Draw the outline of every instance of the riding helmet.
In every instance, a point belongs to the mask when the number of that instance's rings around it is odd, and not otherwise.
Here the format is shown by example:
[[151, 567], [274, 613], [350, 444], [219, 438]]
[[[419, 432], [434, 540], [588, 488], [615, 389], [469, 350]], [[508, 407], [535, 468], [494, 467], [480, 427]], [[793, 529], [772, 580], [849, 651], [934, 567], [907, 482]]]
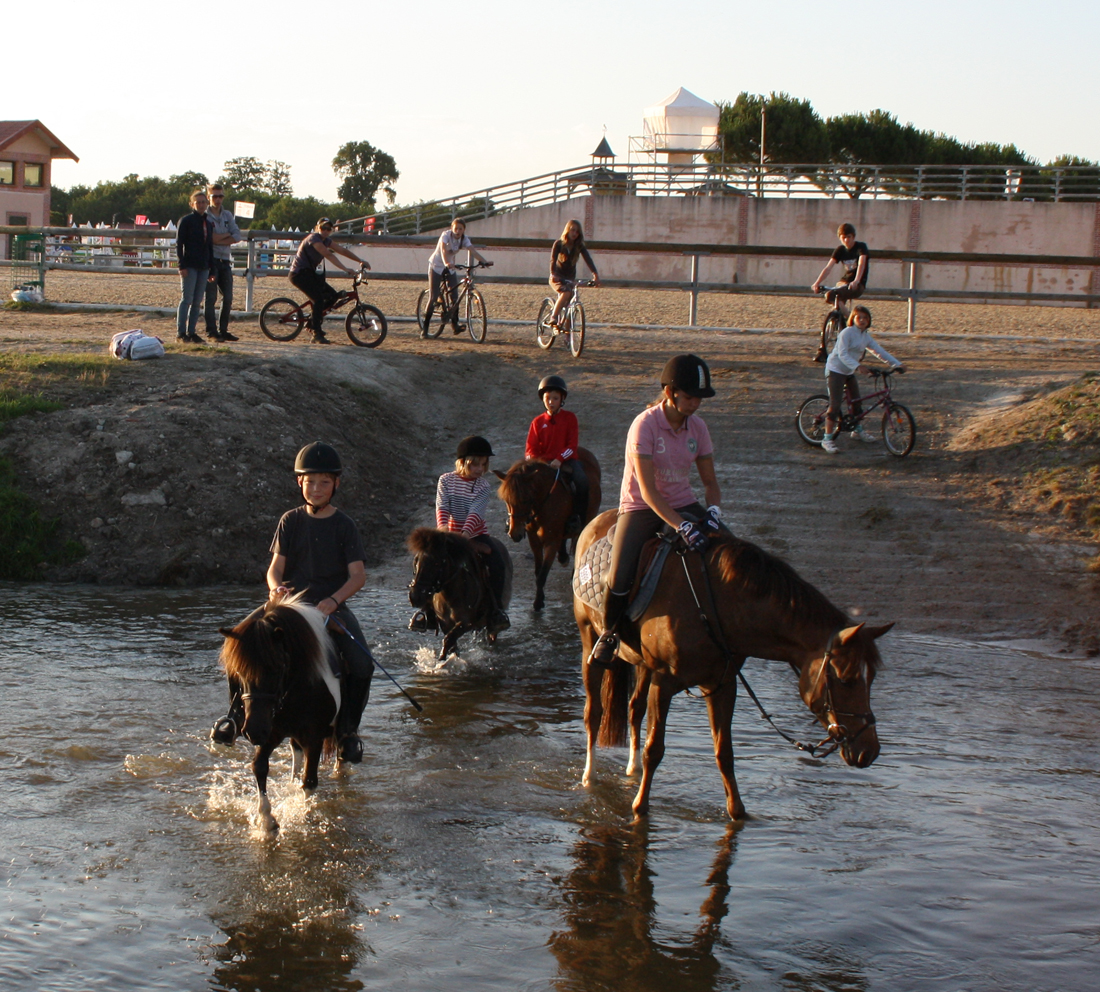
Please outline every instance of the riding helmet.
[[692, 397], [703, 398], [713, 397], [716, 393], [711, 386], [709, 367], [704, 360], [693, 354], [683, 354], [671, 358], [664, 367], [661, 377], [661, 386], [670, 386]]
[[545, 377], [539, 382], [538, 393], [540, 399], [546, 391], [551, 390], [561, 392], [563, 400], [567, 397], [567, 386], [565, 381], [560, 375], [550, 375]]
[[295, 461], [294, 470], [296, 475], [316, 473], [328, 473], [336, 475], [340, 475], [342, 471], [342, 463], [338, 452], [331, 446], [323, 442], [316, 441], [302, 448], [298, 453]]
[[480, 436], [473, 435], [463, 438], [459, 443], [456, 450], [456, 457], [462, 459], [469, 457], [478, 457], [483, 456], [490, 457], [494, 454], [488, 440]]

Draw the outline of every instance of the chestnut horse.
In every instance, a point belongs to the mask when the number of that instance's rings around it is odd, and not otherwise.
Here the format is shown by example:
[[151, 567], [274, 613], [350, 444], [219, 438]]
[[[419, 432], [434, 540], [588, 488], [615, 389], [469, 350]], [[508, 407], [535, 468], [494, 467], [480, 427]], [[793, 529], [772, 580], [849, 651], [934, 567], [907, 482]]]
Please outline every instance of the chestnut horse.
[[[464, 633], [486, 627], [492, 605], [492, 598], [485, 569], [471, 541], [460, 534], [428, 527], [419, 527], [407, 537], [407, 547], [414, 557], [414, 576], [408, 587], [410, 604], [420, 610], [431, 604], [444, 638], [438, 658], [441, 662], [451, 653], [457, 653], [456, 643]], [[512, 567], [510, 556], [506, 556], [507, 574], [501, 608], [506, 609], [511, 599]], [[488, 635], [491, 643], [495, 641], [495, 635]]]
[[560, 470], [555, 470], [545, 461], [520, 461], [514, 464], [506, 474], [493, 470], [502, 481], [498, 494], [508, 507], [508, 533], [514, 542], [519, 542], [526, 535], [533, 554], [536, 580], [535, 610], [541, 610], [545, 604], [544, 586], [555, 557], [564, 565], [569, 561], [567, 541], [572, 536], [575, 549], [578, 532], [598, 513], [602, 497], [600, 465], [594, 455], [585, 448], [577, 448], [577, 458], [583, 464], [588, 481], [588, 501], [582, 516], [580, 528], [567, 533], [567, 524], [573, 512], [573, 495]]
[[[725, 787], [727, 812], [734, 821], [746, 814], [735, 782], [731, 727], [740, 669], [748, 656], [787, 662], [797, 674], [800, 695], [849, 765], [867, 767], [878, 757], [879, 747], [869, 690], [882, 661], [874, 642], [894, 625], [875, 627], [854, 623], [784, 562], [748, 542], [723, 533], [713, 538], [706, 553], [670, 554], [656, 592], [638, 623], [622, 622], [619, 656], [610, 670], [587, 662], [603, 619], [575, 596], [574, 610], [582, 641], [587, 755], [582, 784], [592, 782], [594, 746], [624, 746], [629, 718], [630, 756], [627, 772], [633, 774], [643, 713], [643, 697], [648, 703], [646, 740], [642, 757], [642, 779], [632, 807], [637, 816], [647, 813], [653, 777], [662, 758], [668, 710], [673, 695], [690, 687], [701, 686], [707, 703], [716, 760]], [[608, 510], [591, 522], [578, 539], [578, 561], [587, 547], [610, 530], [618, 511]], [[635, 687], [628, 704], [628, 666], [635, 666]]]
[[266, 792], [270, 755], [284, 739], [291, 738], [293, 754], [293, 776], [297, 778], [303, 750], [305, 759], [300, 781], [307, 795], [316, 789], [322, 752], [327, 760], [336, 752], [335, 724], [340, 702], [339, 670], [335, 646], [327, 633], [324, 615], [309, 604], [289, 597], [270, 601], [232, 629], [220, 628], [225, 638], [219, 659], [231, 685], [240, 686], [245, 715], [242, 733], [256, 748], [251, 765], [259, 794], [256, 817], [269, 833], [278, 830]]

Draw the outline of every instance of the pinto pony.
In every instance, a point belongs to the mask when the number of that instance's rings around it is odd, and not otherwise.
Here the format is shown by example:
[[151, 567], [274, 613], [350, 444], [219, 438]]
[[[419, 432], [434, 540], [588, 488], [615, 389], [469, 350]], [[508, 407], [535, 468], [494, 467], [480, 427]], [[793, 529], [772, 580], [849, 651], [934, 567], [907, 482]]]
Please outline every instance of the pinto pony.
[[[486, 627], [493, 604], [486, 571], [472, 542], [463, 535], [429, 527], [419, 527], [407, 537], [407, 547], [414, 557], [414, 576], [408, 587], [410, 604], [420, 610], [431, 604], [444, 637], [438, 660], [443, 661], [450, 653], [457, 653], [457, 641], [465, 633]], [[501, 608], [506, 609], [511, 598], [512, 570], [510, 555], [507, 559], [507, 574]], [[490, 643], [495, 642], [495, 635], [489, 634]]]
[[[588, 662], [602, 619], [576, 596], [573, 606], [583, 646], [587, 753], [583, 784], [592, 782], [594, 746], [623, 746], [629, 729], [629, 775], [634, 771], [644, 707], [648, 705], [646, 742], [642, 754], [642, 778], [632, 808], [638, 816], [648, 811], [652, 782], [663, 755], [668, 709], [674, 694], [699, 685], [707, 702], [716, 760], [725, 787], [728, 816], [737, 821], [746, 815], [735, 781], [731, 727], [740, 669], [748, 656], [787, 662], [797, 675], [800, 695], [849, 765], [865, 768], [877, 758], [880, 748], [870, 704], [870, 686], [882, 662], [874, 641], [894, 625], [875, 627], [854, 623], [784, 562], [748, 542], [723, 534], [713, 538], [706, 553], [670, 554], [654, 597], [637, 623], [622, 623], [619, 656], [610, 670]], [[578, 555], [609, 530], [617, 514], [611, 509], [595, 519], [579, 537]], [[628, 672], [635, 665], [635, 687], [628, 700]]]
[[[568, 538], [574, 538], [574, 550], [579, 529], [569, 533], [567, 525], [573, 511], [573, 495], [561, 472], [542, 461], [518, 461], [506, 473], [494, 472], [502, 481], [498, 494], [508, 507], [508, 533], [514, 542], [519, 542], [526, 535], [533, 554], [536, 580], [535, 610], [541, 610], [545, 604], [544, 586], [555, 557], [564, 565], [569, 561]], [[588, 481], [588, 503], [582, 515], [581, 528], [597, 515], [602, 497], [600, 465], [594, 455], [585, 448], [577, 448], [577, 458], [583, 464]]]
[[293, 754], [293, 777], [299, 776], [300, 759], [305, 752], [300, 782], [307, 795], [317, 788], [319, 763], [323, 755], [327, 761], [336, 753], [335, 723], [341, 699], [336, 648], [327, 633], [323, 614], [307, 603], [286, 597], [268, 602], [235, 627], [219, 629], [225, 638], [219, 659], [232, 687], [239, 687], [245, 715], [242, 733], [256, 748], [251, 764], [258, 790], [257, 819], [269, 833], [278, 830], [266, 792], [270, 755], [285, 738], [291, 738]]

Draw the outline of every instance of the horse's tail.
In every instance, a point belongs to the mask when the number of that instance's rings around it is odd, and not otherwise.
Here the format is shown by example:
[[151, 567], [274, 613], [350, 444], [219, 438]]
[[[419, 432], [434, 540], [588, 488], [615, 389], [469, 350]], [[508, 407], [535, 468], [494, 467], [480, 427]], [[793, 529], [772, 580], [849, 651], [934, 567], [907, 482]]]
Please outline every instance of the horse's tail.
[[335, 728], [332, 733], [324, 739], [322, 746], [321, 762], [326, 765], [330, 763], [335, 759], [337, 752], [339, 742]]
[[601, 698], [603, 711], [597, 738], [597, 745], [603, 747], [624, 747], [627, 743], [629, 690], [628, 681], [632, 666], [620, 660], [616, 659], [609, 671], [605, 672], [601, 687]]

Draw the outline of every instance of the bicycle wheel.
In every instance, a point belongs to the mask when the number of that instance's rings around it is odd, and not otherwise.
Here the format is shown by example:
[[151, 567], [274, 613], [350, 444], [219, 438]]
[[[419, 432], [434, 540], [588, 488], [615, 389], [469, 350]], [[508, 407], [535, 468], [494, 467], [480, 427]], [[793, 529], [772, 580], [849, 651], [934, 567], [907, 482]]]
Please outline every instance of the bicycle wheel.
[[345, 330], [352, 343], [362, 347], [374, 348], [381, 344], [387, 335], [388, 327], [386, 318], [377, 307], [360, 302], [346, 317]]
[[586, 324], [583, 306], [579, 303], [571, 309], [570, 320], [569, 345], [572, 356], [577, 359], [583, 351]]
[[844, 326], [843, 316], [836, 310], [832, 310], [824, 319], [822, 327], [822, 335], [821, 342], [826, 351], [831, 352], [836, 342], [837, 337]]
[[829, 397], [824, 394], [815, 394], [804, 401], [799, 408], [796, 415], [796, 427], [799, 435], [805, 443], [815, 446], [820, 446], [825, 433], [825, 415], [829, 405]]
[[303, 308], [293, 300], [286, 298], [276, 298], [265, 304], [260, 313], [259, 322], [263, 334], [273, 341], [285, 342], [293, 340], [301, 331], [307, 319]]
[[464, 304], [464, 313], [467, 328], [472, 339], [477, 343], [481, 343], [485, 341], [487, 329], [487, 319], [485, 305], [482, 294], [475, 289], [466, 294]]
[[429, 290], [422, 290], [418, 297], [417, 304], [417, 318], [418, 324], [425, 337], [432, 338], [437, 338], [442, 333], [443, 323], [439, 310], [434, 311], [436, 316], [441, 318], [435, 323], [434, 328], [425, 326], [425, 319], [429, 297]]
[[909, 454], [915, 445], [916, 437], [916, 427], [914, 419], [908, 408], [900, 404], [892, 403], [891, 408], [884, 413], [882, 421], [882, 438], [884, 445], [889, 453], [897, 457], [903, 457]]
[[547, 350], [552, 347], [556, 336], [553, 329], [549, 324], [550, 317], [556, 302], [547, 297], [542, 303], [536, 323], [537, 340], [540, 347]]

